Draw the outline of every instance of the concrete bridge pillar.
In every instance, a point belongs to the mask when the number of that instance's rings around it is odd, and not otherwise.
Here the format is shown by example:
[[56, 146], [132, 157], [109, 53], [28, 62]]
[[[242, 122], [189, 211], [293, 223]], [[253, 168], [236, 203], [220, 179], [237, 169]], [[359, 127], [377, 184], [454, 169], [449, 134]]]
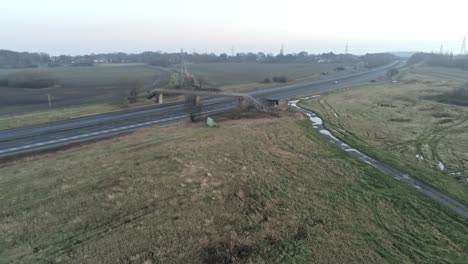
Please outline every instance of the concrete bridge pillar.
[[160, 92], [156, 98], [157, 103], [156, 101], [156, 103], [161, 104], [163, 103], [163, 94], [161, 93]]
[[246, 98], [240, 97], [238, 99], [238, 105], [239, 109], [244, 110], [248, 108], [249, 107], [249, 103], [244, 99]]

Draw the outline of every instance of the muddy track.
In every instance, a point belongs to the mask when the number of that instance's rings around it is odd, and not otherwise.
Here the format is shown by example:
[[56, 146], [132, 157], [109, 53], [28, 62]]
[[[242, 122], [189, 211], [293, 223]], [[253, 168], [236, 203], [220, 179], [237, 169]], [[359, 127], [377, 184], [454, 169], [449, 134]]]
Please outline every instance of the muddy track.
[[47, 261], [60, 255], [69, 254], [77, 247], [81, 246], [96, 238], [102, 237], [102, 235], [107, 233], [118, 232], [119, 229], [127, 225], [131, 224], [135, 221], [154, 213], [160, 208], [160, 204], [177, 197], [179, 195], [173, 195], [166, 198], [138, 208], [133, 213], [110, 218], [109, 220], [99, 224], [77, 234], [77, 233], [51, 243], [39, 244], [34, 247], [34, 251], [41, 252], [41, 254]]

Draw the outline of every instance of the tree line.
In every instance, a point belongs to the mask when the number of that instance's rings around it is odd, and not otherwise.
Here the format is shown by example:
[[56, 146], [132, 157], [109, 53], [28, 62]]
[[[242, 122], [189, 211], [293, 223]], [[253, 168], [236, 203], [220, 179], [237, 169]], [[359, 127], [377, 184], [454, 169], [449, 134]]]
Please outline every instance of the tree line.
[[424, 63], [429, 66], [443, 67], [447, 67], [458, 68], [468, 70], [468, 55], [460, 55], [456, 56], [451, 53], [444, 54], [428, 53], [417, 53], [410, 57], [407, 63], [411, 65], [418, 63]]
[[374, 67], [388, 63], [397, 58], [393, 55], [385, 53], [367, 54], [363, 56], [358, 56], [350, 54], [337, 54], [333, 53], [311, 54], [304, 51], [298, 53], [273, 55], [261, 52], [255, 53], [249, 52], [245, 53], [241, 52], [232, 56], [225, 53], [220, 54], [210, 53], [168, 53], [148, 51], [136, 54], [122, 53], [124, 52], [92, 54], [75, 56], [66, 55], [52, 56], [45, 53], [39, 53], [17, 52], [6, 50], [0, 50], [0, 68], [28, 68], [42, 66], [48, 66], [52, 67], [61, 66], [91, 66], [97, 63], [144, 63], [157, 66], [166, 67], [173, 64], [179, 64], [182, 60], [188, 63], [214, 63], [237, 62], [276, 63], [361, 63], [367, 67]]
[[26, 68], [37, 67], [40, 65], [48, 64], [50, 61], [50, 56], [46, 53], [37, 53], [21, 52], [17, 52], [6, 50], [0, 50], [0, 68]]

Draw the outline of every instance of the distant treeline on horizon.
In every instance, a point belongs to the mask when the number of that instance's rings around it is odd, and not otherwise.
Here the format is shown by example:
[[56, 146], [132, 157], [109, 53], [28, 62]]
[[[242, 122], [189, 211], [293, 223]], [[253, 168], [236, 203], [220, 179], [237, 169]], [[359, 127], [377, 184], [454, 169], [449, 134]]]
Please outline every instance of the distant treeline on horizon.
[[451, 53], [444, 54], [438, 53], [416, 53], [408, 59], [408, 64], [424, 63], [429, 66], [442, 67], [460, 68], [461, 69], [468, 70], [468, 55], [454, 55]]
[[187, 63], [213, 63], [236, 62], [275, 63], [361, 63], [368, 68], [379, 66], [391, 62], [398, 57], [389, 53], [376, 53], [359, 56], [348, 54], [323, 53], [321, 54], [310, 54], [304, 51], [299, 53], [274, 55], [261, 52], [255, 53], [250, 52], [246, 53], [238, 53], [233, 56], [228, 55], [224, 53], [218, 55], [213, 53], [206, 53], [202, 54], [194, 53], [166, 53], [149, 51], [136, 54], [130, 54], [121, 52], [83, 55], [73, 56], [68, 55], [52, 56], [46, 53], [17, 52], [6, 50], [0, 50], [0, 68], [32, 68], [42, 66], [54, 67], [65, 66], [91, 66], [95, 64], [112, 63], [144, 63], [156, 66], [167, 67], [173, 64], [179, 64], [182, 60]]

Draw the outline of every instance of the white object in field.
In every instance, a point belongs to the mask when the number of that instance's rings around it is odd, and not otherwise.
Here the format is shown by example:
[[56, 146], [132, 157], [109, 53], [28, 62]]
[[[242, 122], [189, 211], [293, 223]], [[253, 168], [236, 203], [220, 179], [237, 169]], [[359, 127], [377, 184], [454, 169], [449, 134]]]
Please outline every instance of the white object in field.
[[445, 169], [445, 165], [440, 161], [439, 160], [438, 165], [439, 169], [442, 171], [446, 170]]

